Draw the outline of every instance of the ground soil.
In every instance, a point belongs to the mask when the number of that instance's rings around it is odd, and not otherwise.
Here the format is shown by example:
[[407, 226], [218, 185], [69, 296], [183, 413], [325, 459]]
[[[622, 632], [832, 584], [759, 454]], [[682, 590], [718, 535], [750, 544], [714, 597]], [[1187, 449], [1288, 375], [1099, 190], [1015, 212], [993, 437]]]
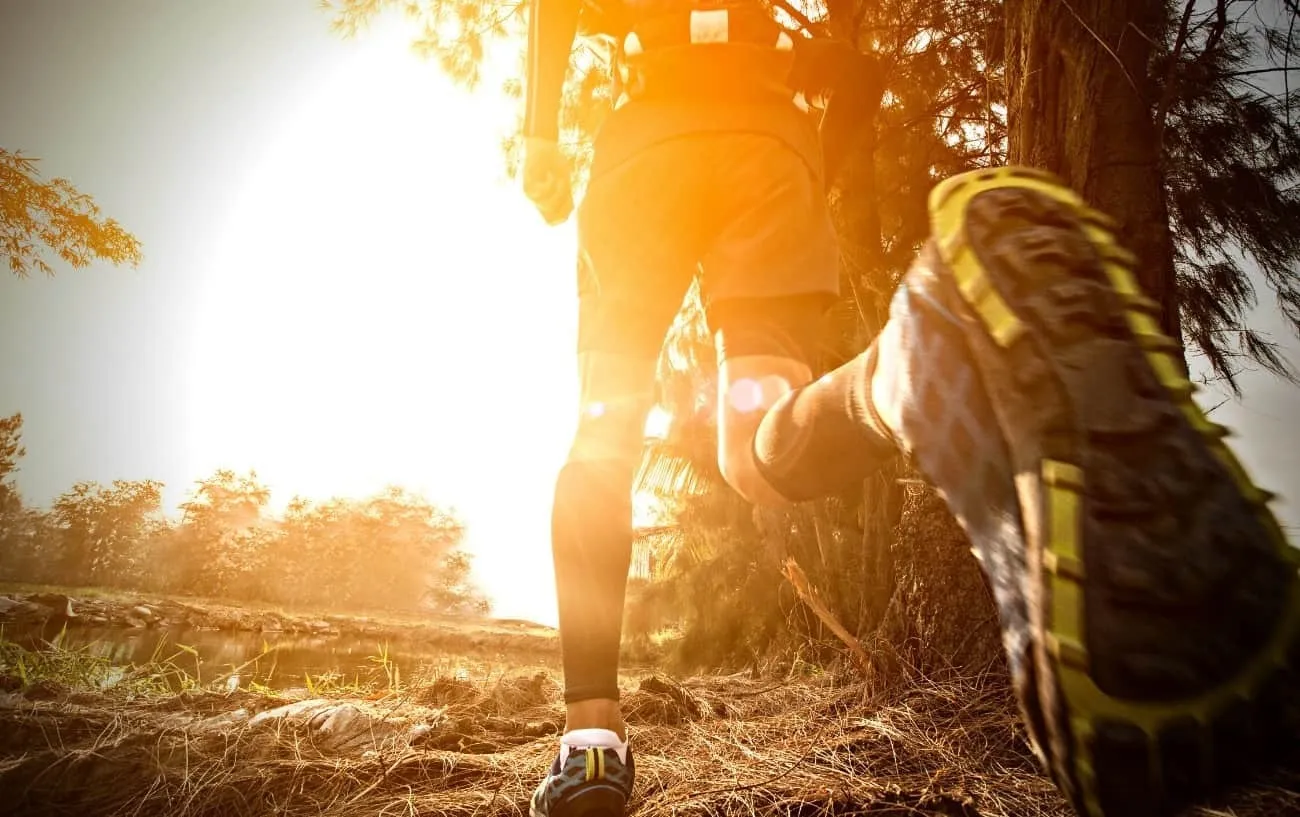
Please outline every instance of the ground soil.
[[47, 588], [6, 591], [0, 587], [0, 625], [50, 622], [103, 627], [211, 630], [217, 631], [304, 634], [324, 637], [341, 636], [365, 636], [376, 641], [415, 640], [450, 652], [471, 653], [487, 648], [521, 654], [556, 652], [558, 636], [553, 628], [522, 620], [416, 613], [379, 612], [370, 614], [288, 610], [223, 601], [143, 594], [127, 594], [84, 589]]
[[[33, 682], [10, 667], [0, 667], [0, 811], [10, 815], [139, 815], [146, 817], [421, 815], [526, 815], [529, 795], [553, 756], [564, 717], [557, 676], [529, 666], [525, 652], [511, 671], [489, 678], [426, 677], [388, 688], [333, 694], [194, 690], [144, 695], [126, 685], [91, 692], [48, 680]], [[752, 674], [681, 679], [650, 673], [624, 678], [624, 706], [637, 756], [638, 788], [633, 814], [642, 817], [665, 815], [871, 815], [875, 817], [1066, 817], [1069, 812], [1051, 784], [1036, 770], [1002, 675], [933, 682], [915, 676], [886, 690], [871, 690], [854, 677], [756, 677]], [[1300, 779], [1274, 776], [1194, 814], [1204, 817], [1279, 817], [1300, 814]]]

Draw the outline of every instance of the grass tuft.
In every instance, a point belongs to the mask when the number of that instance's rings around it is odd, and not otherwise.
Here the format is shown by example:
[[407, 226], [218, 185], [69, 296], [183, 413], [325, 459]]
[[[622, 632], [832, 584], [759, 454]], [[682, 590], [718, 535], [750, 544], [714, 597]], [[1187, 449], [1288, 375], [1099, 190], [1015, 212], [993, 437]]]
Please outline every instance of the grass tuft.
[[[7, 814], [152, 815], [179, 817], [278, 815], [293, 817], [431, 814], [459, 817], [527, 814], [527, 799], [553, 755], [564, 714], [558, 679], [548, 671], [467, 665], [449, 661], [400, 678], [384, 669], [393, 656], [380, 649], [370, 678], [309, 678], [304, 689], [275, 693], [227, 686], [219, 675], [201, 684], [185, 670], [186, 650], [160, 656], [157, 665], [114, 670], [103, 660], [53, 645], [35, 653], [0, 644], [8, 692], [0, 695], [0, 799]], [[830, 675], [765, 681], [745, 675], [700, 677], [682, 681], [660, 675], [624, 680], [624, 704], [639, 762], [635, 817], [721, 817], [837, 815], [983, 817], [1066, 817], [1070, 813], [1050, 782], [1035, 769], [1003, 674], [933, 680], [914, 673], [888, 689], [841, 681]], [[1300, 812], [1300, 779], [1280, 772], [1199, 816], [1263, 817]]]

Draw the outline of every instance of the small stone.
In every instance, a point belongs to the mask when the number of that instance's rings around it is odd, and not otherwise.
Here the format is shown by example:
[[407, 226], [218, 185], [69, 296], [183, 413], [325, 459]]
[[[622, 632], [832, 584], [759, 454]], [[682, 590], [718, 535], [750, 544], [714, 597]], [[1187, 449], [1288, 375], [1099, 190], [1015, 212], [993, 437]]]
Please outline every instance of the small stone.
[[317, 727], [318, 731], [324, 734], [344, 734], [359, 731], [358, 725], [370, 720], [369, 716], [353, 705], [344, 703], [331, 708], [323, 720], [319, 721]]
[[56, 593], [38, 593], [28, 597], [27, 601], [48, 609], [51, 616], [76, 617], [76, 613], [73, 606], [72, 599], [65, 595]]
[[0, 597], [0, 620], [13, 620], [38, 619], [49, 614], [48, 609], [25, 600]]

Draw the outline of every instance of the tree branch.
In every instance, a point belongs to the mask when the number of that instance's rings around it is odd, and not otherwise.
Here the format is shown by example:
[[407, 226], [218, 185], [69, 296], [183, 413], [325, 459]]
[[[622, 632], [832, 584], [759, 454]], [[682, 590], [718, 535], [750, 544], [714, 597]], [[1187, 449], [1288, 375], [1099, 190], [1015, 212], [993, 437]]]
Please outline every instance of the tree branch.
[[797, 9], [786, 0], [771, 0], [772, 6], [781, 10], [787, 14], [793, 19], [805, 30], [812, 34], [818, 34], [823, 28], [816, 24], [802, 12]]
[[1169, 110], [1175, 96], [1177, 66], [1188, 38], [1190, 20], [1197, 0], [1187, 0], [1183, 13], [1165, 77], [1162, 93], [1155, 115], [1155, 143], [1158, 149], [1163, 150], [1163, 139]]
[[1276, 73], [1285, 73], [1295, 71], [1300, 71], [1300, 66], [1277, 66], [1269, 68], [1256, 69], [1219, 73], [1216, 78], [1233, 78], [1247, 76]]
[[1210, 58], [1225, 33], [1228, 24], [1227, 13], [1227, 0], [1218, 0], [1215, 10], [1215, 21], [1206, 40], [1205, 46], [1197, 61], [1203, 62]]
[[824, 624], [845, 644], [862, 670], [867, 671], [870, 664], [869, 658], [861, 643], [847, 631], [821, 599], [794, 558], [785, 559], [783, 572], [794, 588], [801, 599]]
[[1284, 98], [1288, 101], [1285, 108], [1286, 123], [1289, 129], [1291, 125], [1291, 106], [1289, 101], [1291, 96], [1289, 81], [1290, 60], [1293, 35], [1297, 16], [1300, 16], [1300, 7], [1296, 7], [1293, 2], [1291, 6], [1292, 13], [1288, 25], [1287, 38], [1284, 51], [1284, 61], [1283, 68], [1287, 70], [1283, 72], [1284, 92]]

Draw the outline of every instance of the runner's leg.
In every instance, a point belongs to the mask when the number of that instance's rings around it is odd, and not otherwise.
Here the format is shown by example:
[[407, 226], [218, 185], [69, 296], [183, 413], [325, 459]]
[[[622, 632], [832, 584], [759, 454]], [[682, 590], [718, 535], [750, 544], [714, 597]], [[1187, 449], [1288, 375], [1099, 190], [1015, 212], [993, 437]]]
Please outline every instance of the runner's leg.
[[[557, 479], [552, 524], [552, 544], [563, 655], [568, 731], [590, 728], [608, 729], [626, 737], [618, 706], [617, 669], [626, 580], [632, 548], [632, 480], [642, 452], [644, 424], [654, 396], [654, 354], [635, 354], [633, 350], [589, 349], [580, 353], [580, 419], [570, 451]], [[610, 305], [597, 302], [582, 305], [585, 319]]]
[[729, 484], [753, 503], [772, 505], [833, 494], [863, 478], [896, 450], [890, 439], [862, 422], [864, 402], [856, 384], [860, 380], [837, 373], [810, 383], [824, 314], [838, 293], [838, 250], [818, 172], [777, 139], [747, 134], [730, 134], [716, 138], [711, 211], [725, 219], [704, 258], [702, 283], [719, 357], [718, 410], [720, 467]]
[[579, 210], [579, 338], [581, 413], [570, 454], [557, 479], [552, 536], [569, 730], [601, 728], [624, 733], [618, 710], [618, 652], [632, 539], [631, 485], [642, 453], [646, 415], [653, 402], [655, 366], [665, 335], [698, 268], [700, 225], [695, 173], [690, 168], [691, 140], [683, 139], [645, 151], [594, 179]]

